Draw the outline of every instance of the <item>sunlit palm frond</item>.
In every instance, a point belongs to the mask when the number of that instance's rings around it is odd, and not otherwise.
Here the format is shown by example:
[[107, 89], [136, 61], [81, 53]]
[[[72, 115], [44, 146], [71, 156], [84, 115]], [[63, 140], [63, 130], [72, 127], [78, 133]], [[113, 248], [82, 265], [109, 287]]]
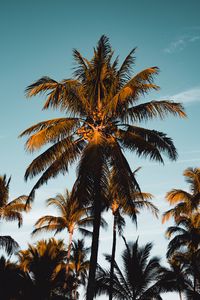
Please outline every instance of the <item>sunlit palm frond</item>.
[[32, 84], [27, 87], [25, 92], [27, 97], [31, 97], [37, 95], [37, 94], [47, 92], [48, 90], [52, 90], [56, 88], [58, 84], [58, 82], [54, 80], [49, 77], [46, 76], [41, 78]]
[[[71, 133], [78, 127], [80, 123], [78, 118], [59, 118], [51, 120], [45, 121], [44, 121], [30, 127], [20, 134], [20, 137], [27, 135], [31, 135], [31, 137], [27, 140], [26, 145], [27, 150], [32, 151], [36, 149], [38, 149], [45, 144], [51, 142], [56, 142], [66, 137]], [[56, 138], [56, 134], [57, 132], [57, 136]]]
[[172, 189], [171, 191], [167, 192], [166, 196], [165, 197], [170, 204], [175, 204], [181, 201], [189, 202], [191, 200], [192, 196], [191, 194], [183, 190], [179, 189]]
[[11, 177], [7, 180], [5, 173], [3, 176], [0, 176], [0, 207], [2, 207], [6, 204], [7, 204], [9, 196], [9, 185], [11, 178]]
[[[6, 209], [0, 211], [0, 219], [3, 219], [7, 221], [18, 221], [18, 226], [19, 228], [22, 224], [23, 220], [21, 212], [16, 211], [11, 209], [6, 208]], [[25, 205], [24, 206], [25, 208]]]
[[194, 194], [199, 193], [200, 193], [200, 168], [188, 168], [184, 171], [183, 175], [185, 176], [186, 180], [190, 185], [191, 192]]
[[32, 162], [28, 167], [25, 174], [25, 180], [26, 180], [35, 176], [39, 174], [50, 166], [55, 162], [59, 160], [60, 159], [70, 163], [71, 159], [73, 161], [74, 155], [73, 151], [77, 154], [80, 152], [81, 148], [81, 141], [74, 142], [69, 138], [56, 143], [41, 154], [35, 159]]

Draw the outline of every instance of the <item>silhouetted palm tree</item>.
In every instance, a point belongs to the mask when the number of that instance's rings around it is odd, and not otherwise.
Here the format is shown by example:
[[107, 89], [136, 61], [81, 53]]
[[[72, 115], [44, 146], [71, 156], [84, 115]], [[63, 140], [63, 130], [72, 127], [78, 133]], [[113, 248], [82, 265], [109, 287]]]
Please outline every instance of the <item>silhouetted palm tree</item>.
[[192, 215], [179, 218], [179, 222], [178, 220], [176, 226], [171, 226], [168, 228], [166, 232], [166, 236], [169, 238], [173, 237], [170, 241], [168, 245], [167, 257], [171, 257], [175, 252], [180, 250], [185, 247], [187, 249], [191, 252], [195, 251], [199, 248], [200, 244], [200, 214], [198, 213], [193, 213]]
[[[122, 254], [122, 260], [123, 266], [121, 269], [115, 261], [114, 267], [115, 271], [113, 281], [113, 299], [133, 300], [154, 299], [162, 299], [159, 294], [160, 292], [160, 287], [158, 283], [157, 283], [160, 277], [161, 271], [160, 261], [158, 257], [149, 258], [152, 247], [151, 243], [146, 244], [143, 248], [138, 246], [138, 240], [134, 243], [126, 244], [126, 248]], [[96, 281], [97, 283], [96, 293], [99, 295], [109, 293], [110, 275], [109, 271], [99, 267]], [[107, 254], [106, 258], [110, 263], [111, 256]]]
[[[85, 235], [89, 235], [92, 233], [85, 228], [87, 226], [91, 226], [93, 223], [92, 208], [90, 207], [85, 208], [80, 206], [80, 203], [72, 198], [68, 190], [67, 189], [65, 195], [59, 194], [54, 198], [47, 199], [47, 206], [53, 206], [59, 211], [59, 216], [53, 216], [49, 215], [41, 217], [36, 223], [35, 226], [36, 229], [31, 233], [34, 235], [40, 233], [44, 231], [55, 231], [55, 235], [56, 234], [66, 229], [68, 231], [69, 235], [68, 250], [67, 259], [69, 262], [70, 255], [73, 236], [75, 230], [77, 230], [81, 233]], [[103, 218], [101, 218], [101, 226], [105, 228], [107, 224]], [[67, 265], [67, 271], [68, 269], [68, 263]]]
[[[19, 228], [22, 224], [22, 212], [27, 211], [29, 210], [30, 206], [26, 206], [27, 196], [23, 195], [9, 202], [9, 186], [11, 178], [7, 179], [5, 174], [4, 176], [0, 176], [0, 220], [13, 221], [18, 221], [18, 226]], [[9, 255], [19, 248], [17, 243], [12, 237], [8, 236], [0, 236], [0, 247], [3, 247]]]
[[94, 214], [93, 235], [87, 296], [87, 300], [93, 299], [98, 250], [99, 234], [101, 211], [101, 204], [103, 200], [108, 182], [108, 168], [112, 166], [114, 182], [120, 184], [119, 195], [130, 199], [133, 192], [138, 191], [139, 187], [121, 149], [128, 149], [135, 152], [140, 156], [144, 156], [163, 163], [162, 153], [166, 154], [171, 160], [175, 160], [178, 155], [171, 139], [161, 132], [143, 128], [138, 125], [141, 121], [150, 120], [158, 117], [163, 118], [169, 114], [184, 117], [183, 107], [179, 104], [169, 101], [153, 101], [141, 104], [137, 104], [140, 97], [152, 90], [157, 90], [158, 86], [154, 84], [153, 78], [158, 72], [158, 67], [152, 67], [142, 71], [131, 78], [131, 68], [135, 61], [134, 54], [135, 48], [130, 52], [120, 67], [118, 67], [118, 58], [113, 60], [113, 52], [107, 36], [102, 36], [95, 49], [91, 61], [85, 58], [76, 50], [72, 51], [76, 65], [73, 78], [58, 82], [48, 77], [43, 77], [31, 85], [27, 87], [26, 92], [28, 97], [47, 92], [48, 96], [43, 109], [56, 108], [66, 113], [64, 117], [38, 123], [24, 131], [20, 136], [30, 136], [26, 144], [27, 150], [32, 151], [37, 150], [47, 144], [54, 144], [32, 161], [26, 171], [25, 179], [31, 178], [42, 173], [40, 178], [31, 191], [29, 201], [33, 198], [35, 190], [51, 178], [56, 176], [60, 173], [66, 173], [70, 165], [79, 159], [77, 178], [73, 191], [74, 197], [86, 204], [94, 203]]
[[62, 241], [60, 240], [58, 241], [52, 238], [48, 241], [43, 240], [39, 241], [36, 245], [29, 245], [28, 249], [19, 251], [18, 255], [20, 266], [24, 272], [29, 273], [33, 283], [34, 289], [33, 294], [34, 292], [33, 299], [39, 299], [44, 300], [49, 299], [53, 291], [58, 287], [63, 287], [65, 278], [65, 263], [67, 252]]
[[0, 298], [3, 300], [9, 300], [14, 299], [15, 300], [21, 299], [23, 291], [25, 284], [25, 279], [22, 272], [17, 264], [9, 260], [2, 256], [0, 258]]
[[[132, 197], [132, 201], [130, 201], [126, 197], [120, 198], [118, 194], [118, 189], [112, 182], [112, 176], [110, 179], [110, 187], [109, 189], [110, 195], [109, 195], [113, 217], [113, 233], [112, 252], [111, 256], [110, 275], [110, 284], [109, 299], [112, 300], [113, 288], [112, 289], [113, 284], [114, 266], [116, 247], [117, 231], [117, 227], [119, 235], [122, 235], [123, 231], [123, 227], [125, 226], [125, 220], [123, 216], [129, 216], [133, 222], [137, 223], [137, 214], [139, 214], [141, 209], [146, 208], [151, 210], [153, 214], [157, 216], [158, 210], [149, 200], [152, 199], [152, 195], [150, 193], [138, 192], [133, 193]], [[138, 171], [139, 167], [138, 169], [134, 171], [134, 175]]]
[[179, 295], [180, 300], [183, 300], [182, 295], [183, 294], [185, 294], [186, 290], [188, 290], [191, 284], [191, 282], [190, 277], [188, 273], [185, 269], [185, 264], [183, 264], [183, 261], [179, 259], [175, 259], [175, 256], [168, 261], [170, 268], [163, 267], [162, 270], [161, 274], [159, 278], [159, 285], [162, 292], [177, 292]]
[[188, 168], [184, 171], [183, 175], [184, 175], [186, 180], [189, 184], [190, 190], [190, 192], [185, 191], [181, 189], [173, 189], [166, 194], [166, 198], [170, 205], [174, 205], [175, 203], [175, 207], [167, 211], [163, 214], [163, 223], [169, 219], [170, 217], [174, 217], [175, 221], [180, 217], [183, 216], [187, 216], [193, 212], [198, 211], [200, 202], [200, 169], [198, 168]]
[[89, 261], [87, 258], [87, 256], [91, 248], [85, 247], [83, 239], [82, 240], [74, 241], [72, 245], [72, 249], [71, 254], [69, 265], [69, 270], [73, 276], [74, 280], [74, 287], [72, 291], [72, 299], [75, 300], [79, 298], [79, 294], [77, 290], [80, 285], [81, 285], [85, 286], [89, 268]]

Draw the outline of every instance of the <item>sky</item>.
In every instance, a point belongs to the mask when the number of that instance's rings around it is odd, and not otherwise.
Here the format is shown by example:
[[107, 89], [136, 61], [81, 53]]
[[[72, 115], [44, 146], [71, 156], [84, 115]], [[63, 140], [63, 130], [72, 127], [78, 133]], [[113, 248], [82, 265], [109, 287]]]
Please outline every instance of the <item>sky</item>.
[[[165, 198], [165, 193], [173, 188], [189, 189], [181, 173], [188, 167], [199, 167], [200, 156], [199, 122], [200, 100], [200, 81], [199, 76], [200, 62], [199, 58], [200, 42], [200, 21], [199, 17], [200, 5], [199, 0], [179, 0], [173, 1], [155, 0], [149, 1], [119, 0], [111, 1], [107, 0], [95, 1], [39, 0], [31, 1], [27, 0], [9, 1], [1, 0], [0, 19], [1, 54], [0, 61], [1, 108], [0, 113], [0, 174], [6, 174], [12, 177], [10, 188], [10, 199], [29, 193], [36, 179], [25, 182], [23, 177], [27, 167], [37, 154], [27, 153], [24, 148], [25, 140], [17, 138], [23, 130], [40, 121], [49, 119], [62, 115], [55, 111], [42, 111], [43, 97], [36, 97], [29, 100], [25, 98], [24, 90], [30, 84], [41, 77], [47, 75], [57, 80], [71, 77], [73, 70], [72, 50], [76, 47], [86, 58], [91, 58], [93, 49], [102, 34], [107, 35], [115, 52], [121, 62], [131, 50], [136, 47], [136, 63], [134, 69], [135, 73], [148, 67], [157, 66], [161, 69], [155, 82], [162, 88], [157, 92], [146, 96], [142, 101], [168, 99], [183, 103], [187, 114], [187, 119], [169, 118], [162, 120], [156, 120], [145, 124], [146, 128], [156, 129], [166, 133], [172, 138], [180, 156], [176, 162], [170, 162], [166, 157], [164, 166], [146, 159], [140, 159], [133, 154], [126, 153], [130, 165], [133, 170], [140, 166], [142, 167], [137, 178], [142, 190], [154, 194], [153, 203], [159, 207], [161, 213], [169, 208]], [[31, 240], [30, 234], [37, 219], [43, 215], [56, 212], [45, 207], [45, 200], [59, 193], [63, 193], [66, 187], [70, 189], [75, 179], [75, 165], [66, 176], [59, 176], [37, 191], [35, 201], [31, 212], [24, 216], [24, 226], [18, 231], [16, 223], [0, 223], [2, 234], [11, 234], [19, 243], [23, 249], [27, 246], [27, 242], [34, 242], [42, 236]], [[151, 241], [155, 244], [152, 254], [159, 255], [165, 264], [165, 253], [168, 241], [163, 237], [168, 224], [162, 226], [160, 217], [157, 221], [150, 213], [142, 211], [139, 217], [137, 230], [128, 219], [125, 233], [127, 240], [134, 241], [138, 236], [141, 244]], [[103, 254], [111, 251], [111, 230], [102, 233], [100, 237], [100, 248], [99, 261], [104, 264]], [[123, 243], [120, 239], [117, 246], [118, 258], [123, 247]], [[112, 224], [112, 216], [106, 215], [107, 221]], [[177, 295], [171, 295], [170, 300], [178, 299]], [[60, 237], [67, 239], [67, 233], [63, 233]]]

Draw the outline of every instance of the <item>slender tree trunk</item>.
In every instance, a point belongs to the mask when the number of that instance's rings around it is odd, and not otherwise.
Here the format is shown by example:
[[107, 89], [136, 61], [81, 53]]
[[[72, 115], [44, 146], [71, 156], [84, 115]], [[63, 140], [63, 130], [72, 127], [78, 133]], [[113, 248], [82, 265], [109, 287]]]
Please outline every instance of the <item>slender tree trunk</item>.
[[94, 201], [94, 214], [93, 229], [92, 240], [91, 253], [90, 260], [89, 273], [87, 289], [86, 300], [93, 300], [95, 291], [95, 279], [97, 263], [98, 254], [99, 238], [100, 225], [101, 213], [101, 206], [100, 191], [96, 191], [96, 193]]
[[73, 231], [71, 232], [69, 232], [69, 241], [68, 245], [67, 258], [66, 270], [66, 274], [68, 274], [69, 267], [69, 263], [71, 251], [72, 240], [73, 236]]
[[180, 300], [182, 300], [182, 295], [180, 289], [179, 291], [179, 296]]
[[113, 292], [113, 283], [114, 267], [115, 256], [116, 248], [116, 232], [117, 220], [116, 215], [114, 215], [113, 230], [113, 235], [112, 252], [111, 260], [110, 271], [110, 279], [109, 296], [109, 300], [112, 300]]

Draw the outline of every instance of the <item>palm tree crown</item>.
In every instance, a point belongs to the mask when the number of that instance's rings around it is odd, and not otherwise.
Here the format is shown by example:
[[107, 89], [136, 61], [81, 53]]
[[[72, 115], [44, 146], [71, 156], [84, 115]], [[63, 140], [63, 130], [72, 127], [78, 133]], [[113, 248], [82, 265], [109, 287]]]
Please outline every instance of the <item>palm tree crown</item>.
[[[44, 173], [34, 187], [32, 192], [50, 178], [67, 171], [70, 164], [81, 157], [79, 168], [79, 178], [83, 167], [91, 168], [91, 163], [95, 155], [102, 154], [99, 162], [108, 157], [118, 177], [122, 171], [124, 179], [121, 190], [127, 187], [131, 188], [133, 175], [129, 168], [120, 147], [134, 151], [140, 156], [148, 156], [152, 159], [163, 162], [162, 153], [166, 153], [172, 161], [178, 156], [172, 140], [163, 133], [154, 130], [150, 130], [137, 126], [142, 121], [158, 117], [163, 118], [168, 114], [184, 117], [183, 107], [179, 104], [171, 101], [153, 101], [137, 105], [139, 98], [151, 90], [157, 90], [158, 86], [153, 83], [153, 78], [158, 72], [158, 67], [152, 67], [142, 71], [131, 78], [131, 67], [134, 62], [134, 53], [135, 49], [131, 51], [118, 69], [118, 58], [112, 62], [113, 53], [107, 37], [102, 36], [94, 52], [93, 58], [89, 61], [76, 50], [73, 51], [74, 59], [77, 64], [74, 74], [74, 79], [68, 79], [58, 82], [48, 77], [43, 77], [28, 87], [26, 91], [28, 97], [48, 92], [48, 97], [42, 109], [58, 108], [67, 113], [66, 117], [41, 122], [24, 131], [20, 136], [31, 135], [27, 141], [26, 146], [29, 151], [34, 151], [49, 143], [53, 145], [33, 161], [28, 168], [25, 175], [25, 179]], [[93, 165], [93, 169], [97, 169], [99, 164]], [[101, 149], [104, 148], [104, 156]]]
[[183, 216], [187, 216], [186, 217], [194, 212], [198, 212], [199, 208], [200, 200], [200, 169], [198, 168], [189, 168], [185, 170], [183, 174], [186, 180], [189, 184], [190, 192], [180, 189], [173, 189], [166, 194], [166, 198], [168, 202], [172, 205], [175, 204], [175, 207], [167, 211], [163, 214], [163, 223], [172, 217], [177, 221], [178, 221], [179, 217]]
[[39, 241], [36, 245], [29, 245], [28, 249], [19, 251], [18, 256], [21, 269], [29, 274], [32, 280], [34, 288], [34, 293], [35, 299], [42, 299], [40, 300], [48, 299], [55, 288], [60, 286], [63, 287], [64, 283], [65, 266], [65, 262], [67, 254], [64, 244], [62, 240], [56, 240], [52, 238], [48, 241], [44, 240]]
[[[6, 175], [2, 175], [4, 176], [0, 176], [0, 220], [13, 221], [18, 221], [18, 226], [19, 228], [22, 224], [22, 212], [30, 210], [30, 206], [25, 204], [28, 198], [27, 196], [23, 195], [11, 201], [9, 201], [9, 186], [11, 178], [7, 179]], [[13, 237], [7, 236], [0, 236], [0, 246], [4, 248], [8, 252], [6, 253], [10, 254], [15, 251], [18, 247], [18, 245], [16, 241], [11, 238]]]
[[[123, 269], [121, 269], [116, 262], [114, 266], [115, 270], [113, 281], [113, 299], [135, 300], [150, 299], [161, 299], [159, 295], [160, 288], [157, 283], [160, 277], [161, 272], [161, 268], [158, 257], [149, 258], [152, 247], [151, 243], [146, 244], [143, 248], [138, 246], [138, 240], [134, 243], [126, 244], [126, 248], [122, 254]], [[109, 290], [110, 272], [99, 267], [97, 278], [97, 285], [96, 290], [99, 295], [103, 294], [107, 294]], [[108, 255], [106, 257], [108, 261], [112, 258]]]

